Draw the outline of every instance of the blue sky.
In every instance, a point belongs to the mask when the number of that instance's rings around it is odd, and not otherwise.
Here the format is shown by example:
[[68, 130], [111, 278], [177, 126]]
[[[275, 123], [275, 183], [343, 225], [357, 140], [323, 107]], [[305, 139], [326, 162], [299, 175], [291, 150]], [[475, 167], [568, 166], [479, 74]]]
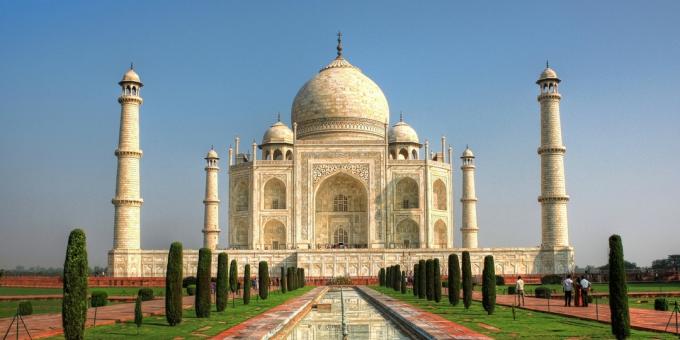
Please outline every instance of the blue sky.
[[[623, 235], [626, 259], [645, 265], [678, 251], [680, 171], [680, 66], [680, 1], [631, 2], [487, 2], [483, 3], [386, 1], [169, 2], [126, 1], [104, 2], [4, 1], [0, 3], [0, 150], [0, 267], [61, 265], [68, 231], [77, 225], [87, 231], [91, 264], [105, 265], [112, 238], [115, 156], [119, 115], [117, 83], [132, 60], [145, 83], [141, 116], [142, 164], [142, 247], [164, 249], [174, 240], [182, 240], [186, 247], [198, 248], [202, 239], [203, 158], [212, 143], [224, 157], [236, 134], [246, 142], [260, 138], [279, 111], [287, 124], [294, 94], [306, 81], [335, 56], [335, 33], [342, 29], [345, 56], [381, 86], [388, 99], [394, 123], [401, 112], [422, 138], [437, 141], [446, 134], [458, 157], [467, 143], [477, 154], [480, 246], [534, 246], [540, 244], [539, 175], [539, 127], [536, 79], [548, 59], [561, 77], [563, 136], [567, 147], [566, 166], [571, 241], [579, 265], [606, 263], [607, 237], [614, 232]], [[460, 170], [454, 172], [456, 203], [460, 195]], [[226, 202], [226, 175], [221, 172], [221, 195]], [[223, 203], [221, 224], [226, 231], [226, 207]], [[456, 245], [460, 246], [460, 232], [456, 231]]]

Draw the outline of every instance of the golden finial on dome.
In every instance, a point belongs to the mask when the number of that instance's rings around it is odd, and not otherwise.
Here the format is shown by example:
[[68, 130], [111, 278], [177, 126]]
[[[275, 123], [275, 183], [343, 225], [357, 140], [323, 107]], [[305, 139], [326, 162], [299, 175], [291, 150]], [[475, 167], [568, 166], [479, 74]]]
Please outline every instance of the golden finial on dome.
[[336, 48], [337, 50], [337, 55], [336, 59], [343, 59], [342, 54], [343, 47], [342, 46], [342, 35], [341, 31], [338, 31], [337, 36], [338, 37], [337, 40], [338, 43]]
[[403, 122], [403, 111], [400, 111], [400, 122]]

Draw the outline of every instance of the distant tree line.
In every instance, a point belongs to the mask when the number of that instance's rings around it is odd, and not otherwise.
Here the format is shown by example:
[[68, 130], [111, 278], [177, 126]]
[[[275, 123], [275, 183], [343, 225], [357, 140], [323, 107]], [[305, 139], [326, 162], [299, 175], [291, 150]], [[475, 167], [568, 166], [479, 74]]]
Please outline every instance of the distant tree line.
[[[19, 265], [12, 269], [0, 269], [0, 277], [5, 276], [26, 276], [30, 275], [43, 276], [61, 276], [63, 273], [63, 267], [47, 267], [37, 266], [27, 267]], [[97, 276], [107, 272], [107, 267], [102, 267], [97, 266], [89, 268], [89, 274]]]

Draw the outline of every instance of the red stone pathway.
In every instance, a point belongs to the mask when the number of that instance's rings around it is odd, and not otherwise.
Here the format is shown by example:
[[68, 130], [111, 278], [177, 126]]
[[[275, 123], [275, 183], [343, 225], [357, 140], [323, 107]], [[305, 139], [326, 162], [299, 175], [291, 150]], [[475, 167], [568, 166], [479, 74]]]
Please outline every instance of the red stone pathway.
[[[595, 303], [591, 303], [588, 307], [564, 307], [564, 300], [550, 299], [550, 305], [548, 308], [548, 299], [544, 299], [532, 297], [525, 297], [526, 305], [519, 307], [526, 309], [544, 312], [587, 320], [592, 320], [610, 324], [611, 320], [610, 310], [608, 304], [600, 304], [596, 307]], [[664, 332], [667, 323], [671, 315], [671, 312], [660, 311], [637, 308], [629, 308], [631, 324], [631, 328], [648, 331]], [[497, 304], [508, 306], [512, 306], [515, 302], [515, 295], [497, 295], [496, 300]], [[481, 300], [481, 292], [473, 292], [473, 300]], [[675, 333], [674, 324], [668, 327], [668, 332]]]
[[297, 317], [302, 315], [304, 310], [311, 307], [313, 301], [324, 293], [329, 288], [325, 287], [317, 287], [301, 296], [288, 301], [248, 320], [228, 329], [212, 338], [213, 339], [257, 339], [270, 338], [283, 329], [283, 328]]
[[424, 311], [409, 304], [383, 294], [364, 286], [358, 286], [357, 289], [364, 293], [383, 309], [388, 309], [392, 316], [396, 318], [415, 325], [419, 329], [419, 333], [427, 338], [444, 339], [490, 339], [490, 338], [446, 319], [438, 315]]
[[[40, 314], [22, 317], [33, 339], [54, 336], [63, 333], [62, 325], [61, 314]], [[98, 308], [97, 315], [97, 325], [105, 325], [134, 320], [134, 303], [121, 303]], [[163, 315], [165, 302], [164, 299], [155, 299], [155, 300], [143, 302], [142, 309], [145, 316], [154, 315]], [[0, 336], [3, 336], [13, 318], [2, 318], [0, 321]], [[89, 308], [88, 313], [86, 327], [92, 327], [94, 319], [94, 308]], [[194, 296], [188, 296], [183, 299], [184, 308], [188, 308], [194, 305]], [[20, 324], [19, 333], [19, 339], [30, 339]], [[16, 339], [16, 325], [13, 325], [11, 331], [9, 332], [8, 339]]]

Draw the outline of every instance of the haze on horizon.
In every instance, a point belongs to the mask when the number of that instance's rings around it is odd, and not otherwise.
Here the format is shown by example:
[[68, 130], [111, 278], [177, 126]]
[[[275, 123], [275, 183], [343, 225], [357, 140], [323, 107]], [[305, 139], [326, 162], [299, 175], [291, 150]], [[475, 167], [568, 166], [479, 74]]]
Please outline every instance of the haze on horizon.
[[0, 126], [5, 127], [0, 135], [0, 268], [62, 265], [69, 230], [79, 226], [87, 232], [90, 265], [106, 266], [106, 255], [112, 244], [116, 161], [113, 152], [117, 145], [119, 117], [118, 82], [132, 60], [145, 85], [141, 110], [142, 184], [142, 249], [167, 249], [175, 239], [194, 249], [202, 245], [204, 156], [212, 144], [221, 155], [221, 247], [227, 244], [227, 201], [226, 150], [238, 134], [244, 146], [259, 140], [280, 111], [283, 121], [290, 125], [290, 107], [297, 90], [335, 55], [335, 32], [343, 30], [344, 55], [380, 86], [389, 100], [392, 123], [403, 111], [405, 120], [438, 151], [441, 134], [454, 146], [455, 246], [460, 246], [460, 154], [468, 143], [477, 157], [477, 186], [480, 247], [538, 246], [540, 242], [539, 170], [539, 109], [535, 82], [547, 59], [560, 76], [562, 127], [567, 152], [565, 161], [571, 243], [579, 266], [605, 264], [608, 236], [616, 232], [623, 237], [626, 259], [642, 266], [680, 251], [677, 241], [680, 212], [676, 193], [680, 190], [680, 88], [675, 82], [680, 76], [679, 2], [630, 3], [581, 1], [555, 4], [542, 2], [498, 3], [488, 6], [450, 2], [375, 2], [345, 1], [341, 7], [334, 3], [290, 2], [259, 4], [229, 2], [183, 3], [118, 1], [110, 3], [23, 1], [0, 3]]

